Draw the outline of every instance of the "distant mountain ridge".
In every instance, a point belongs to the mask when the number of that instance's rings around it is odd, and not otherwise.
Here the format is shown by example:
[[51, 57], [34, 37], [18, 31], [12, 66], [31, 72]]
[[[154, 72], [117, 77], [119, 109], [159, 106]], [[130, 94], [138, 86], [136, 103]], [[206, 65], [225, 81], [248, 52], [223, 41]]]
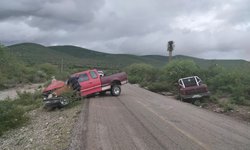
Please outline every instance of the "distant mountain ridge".
[[[80, 47], [68, 45], [58, 46], [44, 46], [39, 44], [33, 43], [22, 43], [8, 46], [9, 50], [19, 58], [25, 62], [32, 64], [36, 64], [48, 62], [54, 64], [60, 64], [62, 60], [66, 65], [84, 66], [88, 66], [110, 68], [114, 67], [115, 68], [124, 67], [134, 63], [145, 63], [150, 64], [156, 67], [161, 67], [167, 64], [168, 60], [168, 56], [154, 55], [150, 55], [140, 56], [125, 54], [114, 54], [99, 52]], [[181, 55], [177, 55], [172, 58], [175, 59], [190, 59], [194, 61], [201, 67], [208, 67], [214, 64], [222, 65], [222, 66], [230, 68], [246, 67], [250, 66], [250, 62], [243, 60], [216, 60], [203, 59], [187, 56]]]

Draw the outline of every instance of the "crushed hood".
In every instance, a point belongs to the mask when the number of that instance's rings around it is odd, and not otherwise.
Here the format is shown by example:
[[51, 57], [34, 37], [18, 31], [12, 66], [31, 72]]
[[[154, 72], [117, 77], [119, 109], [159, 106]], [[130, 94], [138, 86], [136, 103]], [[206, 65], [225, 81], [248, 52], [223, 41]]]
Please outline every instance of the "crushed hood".
[[44, 92], [50, 91], [63, 87], [65, 84], [63, 81], [55, 80], [53, 81], [52, 82], [52, 83], [47, 86], [43, 91]]

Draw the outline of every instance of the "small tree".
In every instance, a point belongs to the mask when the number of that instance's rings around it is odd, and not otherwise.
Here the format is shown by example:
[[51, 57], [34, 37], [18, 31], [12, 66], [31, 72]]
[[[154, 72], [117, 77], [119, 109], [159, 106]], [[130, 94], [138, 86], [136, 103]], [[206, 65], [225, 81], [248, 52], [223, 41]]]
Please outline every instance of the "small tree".
[[164, 70], [164, 76], [166, 81], [174, 88], [174, 84], [178, 81], [179, 78], [181, 78], [189, 76], [198, 75], [199, 69], [198, 65], [192, 60], [174, 60], [169, 63], [163, 68]]
[[172, 59], [172, 52], [174, 49], [174, 41], [168, 41], [168, 46], [167, 51], [169, 51], [169, 63]]

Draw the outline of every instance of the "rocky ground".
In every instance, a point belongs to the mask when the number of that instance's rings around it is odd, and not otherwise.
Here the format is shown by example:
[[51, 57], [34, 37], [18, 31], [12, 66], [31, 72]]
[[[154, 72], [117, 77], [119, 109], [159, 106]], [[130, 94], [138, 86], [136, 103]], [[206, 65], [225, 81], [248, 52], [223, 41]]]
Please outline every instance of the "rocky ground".
[[224, 114], [240, 121], [243, 121], [247, 123], [248, 124], [250, 124], [250, 107], [248, 106], [235, 106], [235, 108], [233, 110], [225, 111], [225, 109], [221, 107], [217, 104], [212, 103], [208, 103], [204, 108], [214, 112]]
[[45, 149], [48, 150], [67, 149], [70, 143], [71, 132], [73, 127], [75, 123], [78, 118], [78, 116], [82, 110], [83, 101], [79, 101], [74, 105], [67, 108], [62, 109], [58, 109], [51, 111], [46, 110], [42, 108], [37, 109], [32, 111], [27, 114], [31, 118], [29, 123], [25, 126], [17, 129], [6, 132], [0, 139], [0, 149], [7, 150], [25, 149], [29, 150], [34, 150], [38, 149], [41, 150]]

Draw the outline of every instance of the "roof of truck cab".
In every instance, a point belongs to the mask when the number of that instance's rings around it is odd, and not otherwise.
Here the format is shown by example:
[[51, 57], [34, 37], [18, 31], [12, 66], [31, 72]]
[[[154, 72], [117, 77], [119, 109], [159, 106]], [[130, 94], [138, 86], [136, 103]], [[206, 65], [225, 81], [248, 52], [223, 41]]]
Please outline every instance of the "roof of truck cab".
[[80, 75], [78, 74], [83, 74], [88, 72], [91, 71], [98, 71], [95, 69], [89, 69], [91, 70], [87, 70], [80, 72], [72, 74], [71, 77], [74, 77]]
[[194, 78], [195, 77], [199, 77], [197, 76], [191, 76], [187, 77], [181, 78], [179, 80], [183, 79]]

